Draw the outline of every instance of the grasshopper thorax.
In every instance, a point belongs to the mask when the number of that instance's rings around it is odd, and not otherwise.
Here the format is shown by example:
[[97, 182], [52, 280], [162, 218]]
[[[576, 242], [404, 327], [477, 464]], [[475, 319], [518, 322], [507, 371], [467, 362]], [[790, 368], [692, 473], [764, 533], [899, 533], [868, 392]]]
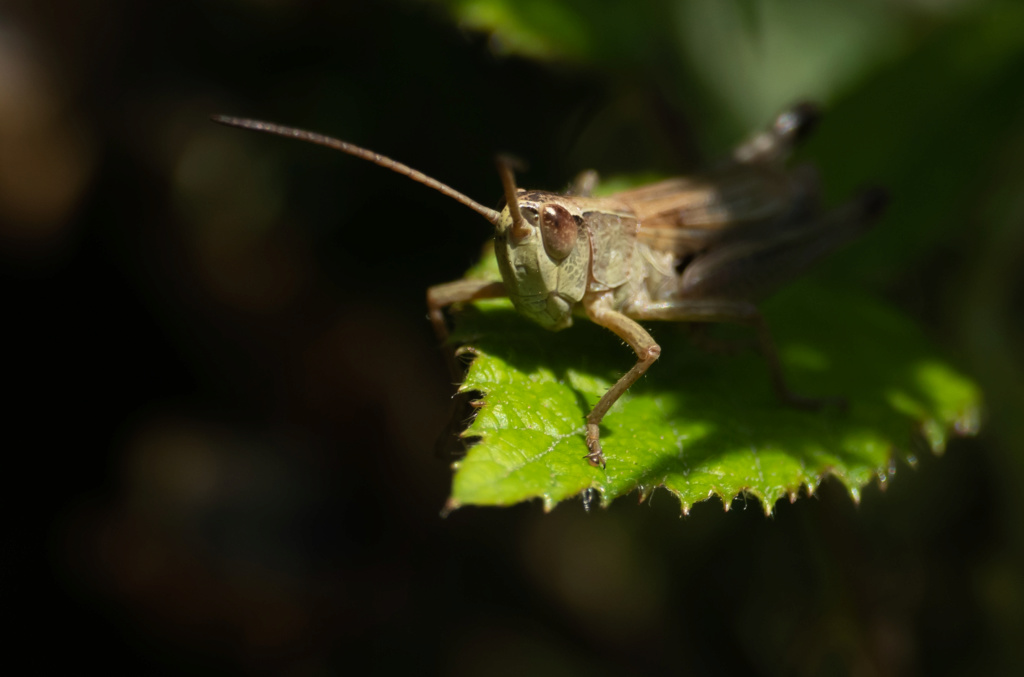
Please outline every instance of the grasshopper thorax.
[[515, 189], [496, 226], [495, 253], [509, 298], [518, 311], [547, 329], [560, 330], [572, 325], [572, 309], [583, 297], [587, 285], [590, 256], [590, 243], [578, 202], [553, 193]]

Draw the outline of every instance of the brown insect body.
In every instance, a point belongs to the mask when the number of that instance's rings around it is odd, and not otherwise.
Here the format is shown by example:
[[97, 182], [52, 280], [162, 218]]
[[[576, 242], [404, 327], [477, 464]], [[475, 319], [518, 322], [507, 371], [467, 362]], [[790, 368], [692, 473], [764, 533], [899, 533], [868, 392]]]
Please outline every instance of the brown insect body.
[[[585, 429], [589, 463], [604, 468], [605, 461], [600, 442], [600, 422], [611, 407], [660, 356], [661, 348], [637, 321], [732, 322], [754, 327], [769, 366], [773, 385], [782, 400], [800, 406], [816, 407], [821, 402], [797, 396], [787, 388], [768, 328], [754, 303], [866, 228], [883, 207], [885, 194], [874, 189], [832, 212], [823, 212], [818, 204], [817, 175], [809, 166], [788, 170], [783, 166], [794, 143], [805, 135], [817, 118], [815, 109], [805, 103], [781, 114], [769, 129], [736, 148], [726, 163], [709, 174], [674, 178], [604, 197], [589, 196], [594, 174], [582, 174], [568, 195], [516, 188], [509, 160], [498, 159], [507, 204], [501, 212], [488, 209], [432, 178], [383, 156], [330, 137], [252, 120], [218, 117], [215, 121], [314, 142], [369, 160], [431, 187], [477, 211], [495, 226], [495, 252], [503, 282], [465, 279], [429, 288], [427, 298], [431, 320], [441, 341], [448, 337], [442, 309], [454, 303], [492, 297], [508, 297], [519, 312], [549, 330], [565, 329], [579, 313], [616, 334], [632, 347], [638, 360], [599, 401], [586, 418]], [[459, 369], [449, 354], [453, 375]]]

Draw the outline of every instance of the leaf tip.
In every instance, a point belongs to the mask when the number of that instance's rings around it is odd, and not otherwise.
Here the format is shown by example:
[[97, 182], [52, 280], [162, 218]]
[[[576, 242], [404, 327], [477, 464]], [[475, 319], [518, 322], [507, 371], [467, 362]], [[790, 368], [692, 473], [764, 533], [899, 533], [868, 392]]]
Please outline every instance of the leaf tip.
[[875, 474], [876, 484], [880, 491], [885, 491], [889, 485], [888, 481], [892, 475], [888, 469], [879, 469]]
[[956, 435], [963, 437], [974, 436], [978, 434], [981, 426], [982, 410], [980, 406], [969, 408], [953, 421], [953, 428]]
[[458, 500], [453, 497], [449, 497], [445, 504], [442, 508], [439, 515], [443, 518], [447, 517], [453, 512], [461, 506], [461, 504]]
[[581, 491], [579, 495], [581, 499], [585, 513], [590, 513], [594, 500], [597, 495], [596, 490], [592, 487], [587, 487]]
[[860, 488], [856, 486], [849, 486], [848, 490], [852, 500], [855, 506], [859, 506], [861, 501], [861, 495]]

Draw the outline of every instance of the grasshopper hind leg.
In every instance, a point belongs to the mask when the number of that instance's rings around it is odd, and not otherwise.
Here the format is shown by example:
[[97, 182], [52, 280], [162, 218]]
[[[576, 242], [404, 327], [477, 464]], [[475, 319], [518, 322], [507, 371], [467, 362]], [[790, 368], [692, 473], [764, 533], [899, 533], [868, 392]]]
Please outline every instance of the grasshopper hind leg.
[[812, 410], [828, 404], [844, 406], [843, 398], [811, 398], [796, 393], [788, 386], [776, 346], [765, 318], [752, 302], [740, 300], [702, 298], [698, 299], [677, 299], [649, 304], [643, 307], [630, 309], [629, 317], [640, 320], [649, 320], [706, 323], [732, 323], [750, 327], [756, 332], [758, 349], [766, 360], [773, 389], [780, 400], [789, 405], [804, 409]]
[[824, 404], [844, 405], [842, 398], [814, 399], [795, 394], [787, 385], [775, 344], [765, 320], [751, 299], [763, 297], [802, 273], [821, 259], [857, 237], [873, 225], [884, 208], [887, 198], [881, 189], [869, 189], [850, 202], [830, 212], [790, 224], [783, 224], [730, 241], [697, 256], [684, 266], [677, 279], [678, 288], [671, 299], [631, 309], [629, 316], [638, 319], [743, 324], [755, 330], [759, 347], [770, 368], [773, 387], [782, 401], [802, 408], [815, 408]]

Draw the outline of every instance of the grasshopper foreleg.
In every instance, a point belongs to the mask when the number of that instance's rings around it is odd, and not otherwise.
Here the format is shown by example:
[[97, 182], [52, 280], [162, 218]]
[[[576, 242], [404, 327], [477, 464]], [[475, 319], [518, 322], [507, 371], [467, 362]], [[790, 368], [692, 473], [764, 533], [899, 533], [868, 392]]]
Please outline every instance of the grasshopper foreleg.
[[[463, 279], [452, 282], [433, 286], [427, 290], [428, 314], [446, 361], [453, 384], [457, 384], [463, 380], [464, 371], [456, 359], [455, 351], [447, 343], [449, 335], [443, 310], [452, 304], [480, 299], [505, 297], [507, 294], [503, 283], [485, 280]], [[451, 444], [458, 439], [461, 425], [473, 405], [471, 392], [453, 396], [448, 427], [439, 437], [434, 451], [438, 457], [446, 456], [451, 453]]]
[[635, 383], [660, 356], [661, 348], [644, 328], [627, 316], [611, 308], [610, 294], [605, 293], [584, 299], [584, 307], [589, 318], [595, 323], [609, 329], [629, 344], [636, 354], [638, 359], [637, 363], [610, 388], [586, 417], [586, 441], [589, 452], [586, 458], [591, 465], [605, 468], [605, 462], [599, 438], [599, 424], [612, 405]]
[[603, 295], [585, 298], [584, 305], [588, 316], [593, 322], [609, 329], [628, 343], [637, 355], [638, 362], [610, 388], [586, 417], [586, 441], [589, 452], [586, 458], [592, 465], [604, 467], [605, 463], [600, 440], [599, 424], [610, 408], [648, 369], [660, 356], [661, 348], [636, 320], [678, 321], [708, 323], [734, 323], [752, 327], [756, 332], [760, 349], [768, 364], [773, 387], [778, 397], [787, 404], [805, 408], [815, 408], [826, 402], [797, 395], [786, 384], [778, 354], [768, 326], [757, 307], [752, 302], [723, 299], [679, 299], [628, 308], [628, 315], [612, 309], [609, 296]]
[[463, 374], [455, 358], [454, 351], [446, 346], [449, 334], [444, 315], [443, 309], [455, 303], [491, 298], [497, 298], [508, 296], [503, 283], [489, 280], [462, 279], [452, 282], [433, 286], [427, 289], [428, 314], [439, 342], [443, 348], [450, 373], [455, 382], [461, 381]]

